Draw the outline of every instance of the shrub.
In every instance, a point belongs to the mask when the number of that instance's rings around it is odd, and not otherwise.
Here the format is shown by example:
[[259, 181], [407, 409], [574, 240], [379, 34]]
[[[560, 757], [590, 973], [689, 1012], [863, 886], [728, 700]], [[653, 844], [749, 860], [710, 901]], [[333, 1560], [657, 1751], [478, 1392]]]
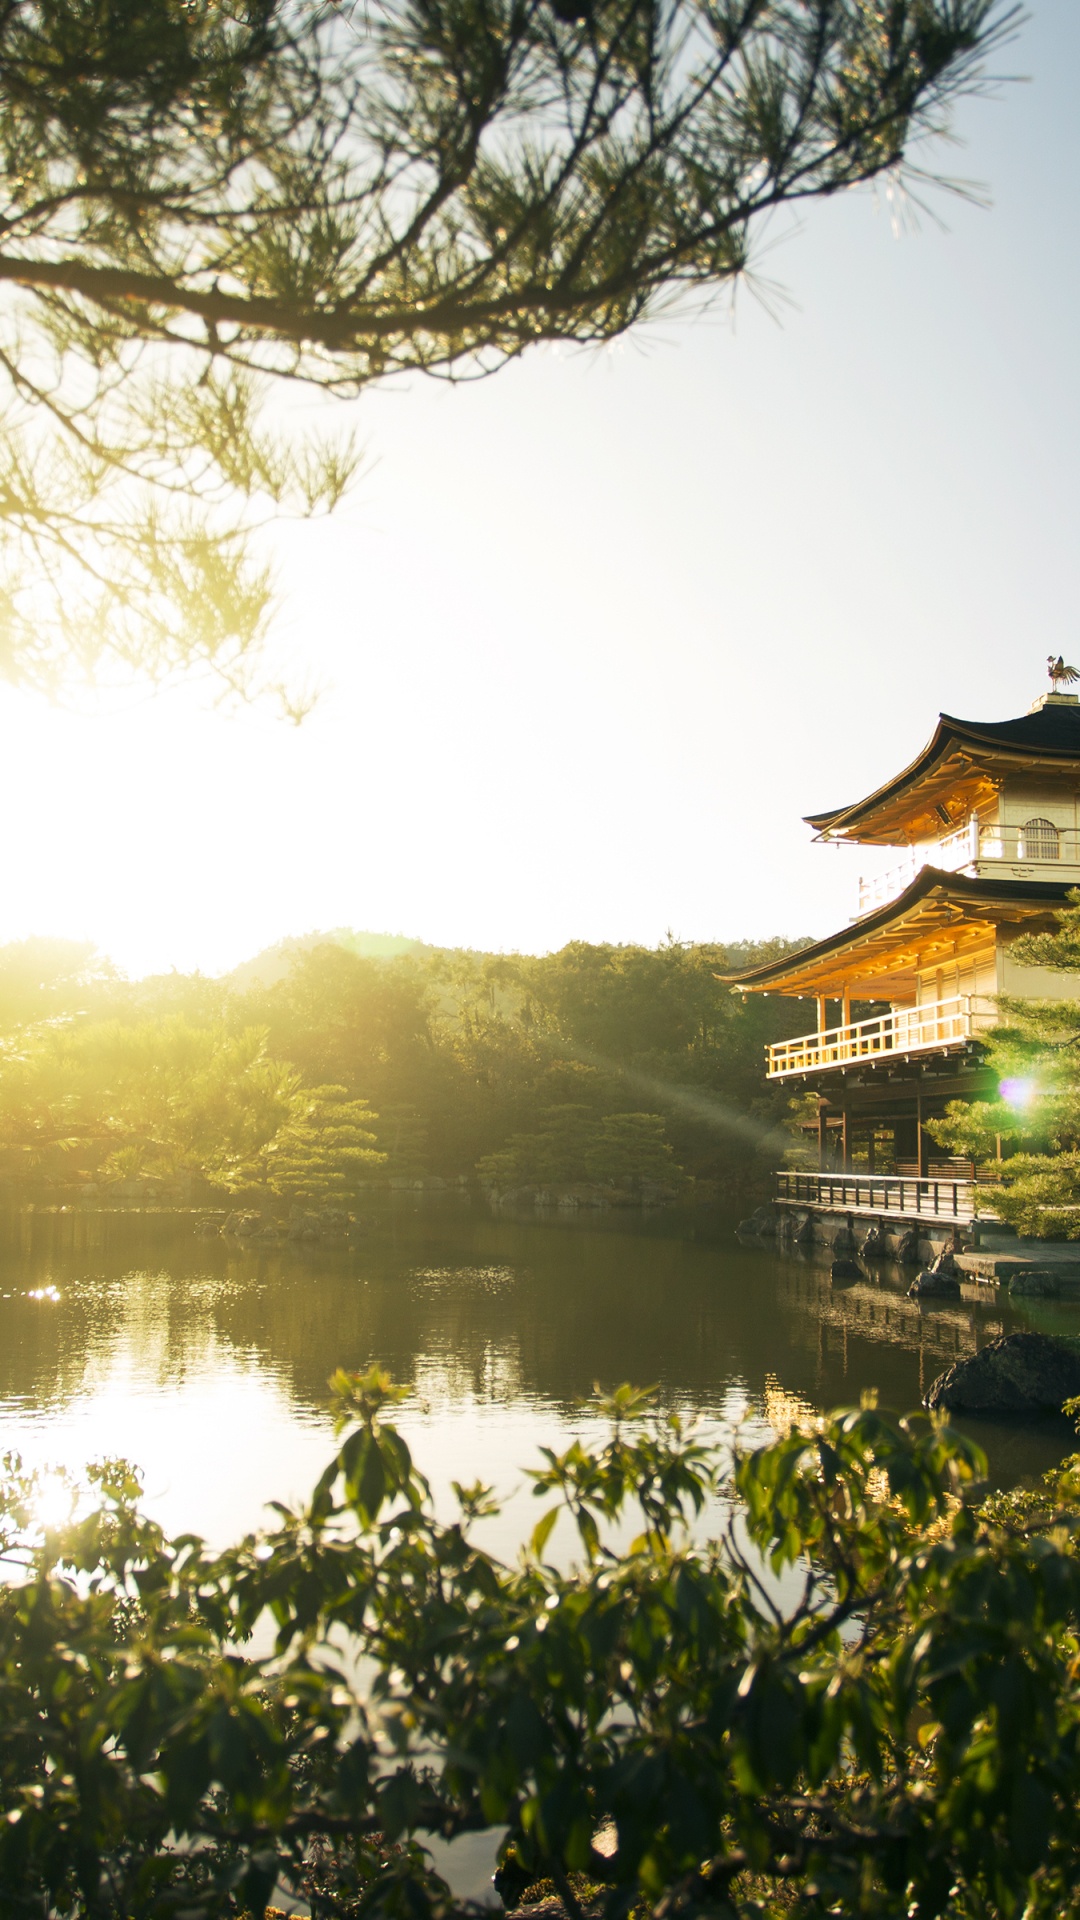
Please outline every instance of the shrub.
[[36, 1483], [8, 1461], [0, 1547], [22, 1570], [0, 1597], [0, 1873], [4, 1915], [112, 1920], [261, 1912], [277, 1888], [309, 1893], [315, 1915], [441, 1916], [453, 1902], [414, 1841], [426, 1833], [503, 1828], [521, 1874], [551, 1881], [574, 1917], [579, 1873], [600, 1888], [607, 1913], [716, 1914], [1047, 1916], [1075, 1910], [1080, 1649], [1075, 1460], [1033, 1500], [977, 1504], [981, 1457], [970, 1441], [928, 1420], [897, 1421], [868, 1404], [734, 1457], [626, 1386], [599, 1405], [610, 1426], [603, 1445], [544, 1452], [532, 1484], [544, 1510], [517, 1566], [500, 1565], [471, 1536], [493, 1501], [484, 1487], [457, 1488], [458, 1518], [444, 1523], [388, 1414], [399, 1392], [379, 1371], [335, 1380], [340, 1444], [303, 1510], [276, 1507], [272, 1526], [218, 1555], [193, 1536], [170, 1539], [138, 1510], [138, 1479], [116, 1463], [95, 1470], [91, 1509], [35, 1534]]

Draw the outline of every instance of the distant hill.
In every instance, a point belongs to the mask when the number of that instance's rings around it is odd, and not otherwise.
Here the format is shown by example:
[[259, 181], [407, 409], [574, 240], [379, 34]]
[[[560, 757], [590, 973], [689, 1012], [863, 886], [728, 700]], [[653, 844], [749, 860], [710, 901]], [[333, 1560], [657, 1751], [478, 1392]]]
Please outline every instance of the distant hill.
[[387, 960], [443, 954], [465, 954], [473, 958], [485, 958], [481, 950], [445, 948], [405, 935], [337, 928], [287, 938], [263, 950], [251, 959], [240, 964], [226, 977], [239, 989], [272, 985], [287, 975], [295, 958], [302, 953], [326, 945], [335, 945], [364, 958]]
[[227, 978], [240, 989], [272, 985], [287, 975], [295, 958], [302, 953], [326, 945], [336, 945], [363, 957], [390, 959], [435, 952], [428, 943], [402, 935], [357, 931], [345, 927], [289, 937], [268, 947], [233, 969]]
[[[441, 955], [460, 956], [474, 960], [500, 957], [481, 949], [447, 948], [404, 935], [339, 928], [289, 937], [272, 945], [235, 968], [226, 978], [239, 989], [272, 986], [287, 975], [297, 955], [323, 945], [336, 945], [361, 957], [389, 961], [403, 958]], [[739, 971], [760, 964], [811, 943], [809, 935], [793, 940], [778, 936], [770, 940], [723, 942], [729, 967]]]

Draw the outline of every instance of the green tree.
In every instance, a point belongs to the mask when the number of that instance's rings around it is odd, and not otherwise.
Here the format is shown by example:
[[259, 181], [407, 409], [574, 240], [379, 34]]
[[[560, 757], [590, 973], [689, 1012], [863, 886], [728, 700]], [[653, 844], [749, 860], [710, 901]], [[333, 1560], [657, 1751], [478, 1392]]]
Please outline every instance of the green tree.
[[[535, 1144], [534, 1135], [550, 1133], [550, 1110], [583, 1108], [592, 1118], [588, 1145], [601, 1143], [600, 1118], [642, 1112], [660, 1115], [676, 1164], [728, 1191], [752, 1190], [782, 1147], [783, 1096], [762, 1089], [762, 1051], [766, 1040], [789, 1033], [798, 1014], [787, 1000], [740, 995], [722, 976], [801, 943], [780, 941], [736, 946], [690, 945], [669, 939], [656, 949], [577, 943], [544, 958], [440, 951], [376, 959], [351, 951], [341, 935], [281, 957], [284, 973], [269, 986], [251, 985], [243, 968], [224, 1014], [235, 1023], [266, 1025], [273, 1055], [292, 1061], [306, 1084], [339, 1083], [380, 1113], [379, 1146], [390, 1154], [394, 1174], [468, 1175], [482, 1162], [486, 1177], [510, 1180], [590, 1180], [584, 1141]], [[184, 982], [163, 982], [162, 1006], [188, 1003]], [[491, 1155], [512, 1152], [498, 1176], [487, 1167]], [[533, 1141], [523, 1162], [515, 1141]]]
[[480, 1160], [477, 1170], [481, 1179], [505, 1186], [524, 1184], [571, 1184], [586, 1181], [639, 1187], [645, 1181], [678, 1184], [682, 1177], [664, 1133], [664, 1116], [644, 1113], [597, 1114], [582, 1104], [564, 1103], [547, 1108], [540, 1116], [542, 1124], [534, 1132], [513, 1134], [504, 1149]]
[[[999, 1093], [989, 1101], [951, 1103], [943, 1120], [931, 1128], [936, 1138], [954, 1152], [967, 1153], [996, 1165], [1001, 1179], [987, 1194], [988, 1205], [1022, 1232], [1041, 1237], [1080, 1238], [1080, 1000], [1027, 1001], [1002, 996], [998, 1004], [1003, 1020], [984, 1039], [985, 1057], [998, 1078]], [[1013, 956], [1022, 965], [1042, 966], [1068, 974], [1080, 973], [1080, 890], [1069, 893], [1069, 904], [1057, 912], [1058, 932], [1021, 937], [1013, 945]]]
[[540, 340], [608, 341], [680, 295], [706, 298], [746, 273], [752, 231], [776, 211], [901, 168], [914, 141], [941, 126], [952, 99], [977, 83], [983, 57], [1016, 15], [986, 0], [667, 0], [392, 0], [381, 10], [294, 0], [11, 0], [0, 10], [0, 142], [6, 191], [1, 258], [0, 370], [6, 385], [0, 475], [9, 564], [0, 599], [0, 667], [11, 678], [48, 687], [73, 669], [169, 673], [200, 664], [237, 690], [251, 691], [272, 596], [267, 571], [251, 559], [244, 534], [265, 511], [332, 507], [352, 472], [352, 449], [267, 423], [267, 387], [351, 395], [396, 372], [488, 370]]
[[240, 1015], [266, 1026], [274, 1053], [291, 1059], [309, 1082], [340, 1082], [367, 1091], [381, 1102], [386, 1072], [391, 1072], [400, 1095], [428, 1048], [428, 990], [422, 973], [408, 959], [385, 961], [358, 956], [333, 941], [296, 953], [283, 978], [266, 989], [254, 988], [240, 996]]
[[[752, 1190], [782, 1147], [783, 1096], [762, 1091], [763, 1041], [793, 1029], [790, 1002], [739, 996], [719, 975], [758, 957], [753, 950], [666, 942], [658, 949], [577, 944], [541, 959], [432, 950], [374, 957], [351, 950], [349, 934], [291, 943], [222, 979], [172, 974], [131, 984], [80, 942], [28, 941], [0, 950], [0, 1138], [9, 1174], [42, 1185], [70, 1182], [76, 1168], [118, 1178], [200, 1169], [225, 1189], [240, 1192], [239, 1173], [264, 1151], [298, 1102], [331, 1085], [369, 1110], [389, 1177], [470, 1176], [482, 1162], [488, 1177], [511, 1181], [661, 1180], [685, 1168], [706, 1192]], [[617, 1130], [653, 1130], [658, 1147], [614, 1145]], [[497, 1176], [486, 1163], [501, 1151], [512, 1154]]]
[[665, 1124], [663, 1115], [644, 1113], [617, 1113], [604, 1116], [600, 1123], [600, 1138], [585, 1152], [585, 1168], [592, 1179], [612, 1184], [628, 1184], [637, 1192], [644, 1183], [677, 1183], [681, 1171], [674, 1164], [672, 1146], [665, 1136]]
[[392, 1177], [411, 1178], [422, 1177], [428, 1170], [428, 1128], [424, 1118], [412, 1107], [405, 1104], [382, 1109], [378, 1115], [377, 1136], [379, 1148], [384, 1155], [387, 1173]]
[[379, 1150], [373, 1127], [377, 1117], [363, 1101], [351, 1098], [344, 1087], [326, 1086], [303, 1091], [286, 1120], [248, 1164], [231, 1170], [230, 1184], [236, 1191], [256, 1183], [264, 1192], [295, 1203], [316, 1206], [353, 1200], [360, 1182], [387, 1162], [387, 1155]]
[[797, 1010], [788, 999], [741, 994], [730, 987], [726, 976], [804, 944], [799, 941], [744, 942], [734, 947], [683, 943], [669, 936], [657, 949], [574, 942], [555, 955], [518, 963], [525, 1013], [538, 1043], [590, 1066], [610, 1087], [605, 1102], [610, 1112], [643, 1106], [663, 1114], [676, 1160], [697, 1179], [717, 1184], [729, 1197], [755, 1188], [783, 1149], [784, 1097], [763, 1087], [763, 1050], [767, 1041], [790, 1034]]
[[92, 942], [35, 936], [0, 946], [0, 1032], [9, 1033], [36, 1023], [70, 1017], [102, 1003], [107, 989], [116, 983], [116, 969], [97, 952]]
[[556, 954], [532, 964], [527, 976], [536, 1004], [555, 1021], [559, 1033], [599, 1059], [615, 1065], [645, 1064], [706, 1053], [730, 1024], [733, 1011], [740, 1007], [721, 977], [732, 968], [725, 949], [717, 944], [686, 945], [670, 937], [656, 949], [573, 942]]
[[440, 1044], [435, 1009], [437, 991], [430, 966], [407, 955], [376, 959], [351, 951], [341, 937], [293, 954], [282, 978], [269, 987], [249, 987], [234, 995], [234, 1017], [266, 1025], [272, 1051], [294, 1063], [306, 1084], [337, 1083], [375, 1108], [379, 1115], [379, 1148], [388, 1155], [388, 1172], [402, 1176], [423, 1175], [432, 1160], [440, 1172], [468, 1171], [471, 1159], [462, 1157], [461, 1072], [449, 1044]]
[[66, 1162], [110, 1180], [139, 1173], [158, 1178], [189, 1171], [230, 1189], [253, 1159], [295, 1119], [299, 1084], [293, 1069], [268, 1055], [265, 1033], [252, 1028], [237, 1032], [192, 1026], [179, 1015], [162, 1020], [77, 1022], [21, 1032], [0, 1055], [0, 1140], [17, 1169], [21, 1161], [63, 1179]]
[[585, 1107], [572, 1102], [551, 1107], [538, 1116], [542, 1123], [532, 1132], [512, 1134], [503, 1150], [479, 1160], [477, 1171], [481, 1180], [505, 1186], [525, 1184], [569, 1184], [586, 1179], [586, 1156], [599, 1131], [599, 1120]]

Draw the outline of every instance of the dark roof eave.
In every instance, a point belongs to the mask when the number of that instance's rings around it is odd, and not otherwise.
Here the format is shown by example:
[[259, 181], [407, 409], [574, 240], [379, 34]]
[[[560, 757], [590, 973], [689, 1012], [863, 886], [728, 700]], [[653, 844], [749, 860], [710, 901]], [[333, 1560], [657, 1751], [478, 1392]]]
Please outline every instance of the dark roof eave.
[[1075, 762], [1080, 772], [1080, 707], [1044, 708], [1035, 713], [999, 723], [976, 723], [942, 713], [930, 741], [905, 770], [864, 799], [819, 815], [803, 817], [806, 824], [820, 834], [857, 820], [894, 797], [941, 758], [950, 743], [996, 748], [1000, 752], [1036, 752], [1041, 756]]

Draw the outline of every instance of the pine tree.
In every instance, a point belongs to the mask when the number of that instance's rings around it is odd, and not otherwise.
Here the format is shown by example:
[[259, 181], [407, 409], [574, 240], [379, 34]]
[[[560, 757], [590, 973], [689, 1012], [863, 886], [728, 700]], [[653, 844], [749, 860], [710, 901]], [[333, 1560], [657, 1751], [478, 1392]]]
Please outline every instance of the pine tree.
[[318, 1208], [333, 1204], [346, 1205], [354, 1198], [360, 1182], [374, 1170], [385, 1165], [388, 1156], [378, 1149], [374, 1125], [377, 1118], [363, 1100], [350, 1097], [344, 1087], [326, 1086], [304, 1091], [293, 1115], [268, 1144], [259, 1160], [265, 1190], [296, 1205]]
[[[987, 1195], [988, 1205], [1021, 1232], [1043, 1237], [1080, 1238], [1080, 1000], [1021, 1000], [1002, 996], [998, 1004], [1004, 1020], [985, 1039], [986, 1056], [998, 1079], [999, 1093], [989, 1101], [950, 1104], [944, 1121], [931, 1127], [934, 1136], [952, 1151], [994, 1160], [1001, 1180]], [[1058, 911], [1056, 933], [1022, 936], [1011, 950], [1018, 964], [1045, 967], [1067, 974], [1080, 974], [1080, 890], [1072, 890], [1066, 907]]]
[[0, 256], [0, 512], [6, 525], [7, 573], [0, 585], [0, 671], [45, 688], [72, 671], [170, 673], [201, 665], [238, 692], [252, 691], [272, 600], [271, 580], [249, 549], [251, 527], [279, 508], [308, 513], [334, 507], [356, 465], [348, 439], [292, 436], [268, 425], [267, 391], [307, 387], [346, 397], [400, 371], [486, 372], [541, 341], [608, 342], [681, 297], [705, 301], [747, 273], [753, 235], [775, 212], [902, 169], [913, 142], [943, 127], [952, 100], [978, 84], [984, 58], [1017, 14], [993, 0], [598, 0], [396, 0], [372, 10], [341, 0], [9, 0], [0, 11], [0, 140], [5, 190]]

